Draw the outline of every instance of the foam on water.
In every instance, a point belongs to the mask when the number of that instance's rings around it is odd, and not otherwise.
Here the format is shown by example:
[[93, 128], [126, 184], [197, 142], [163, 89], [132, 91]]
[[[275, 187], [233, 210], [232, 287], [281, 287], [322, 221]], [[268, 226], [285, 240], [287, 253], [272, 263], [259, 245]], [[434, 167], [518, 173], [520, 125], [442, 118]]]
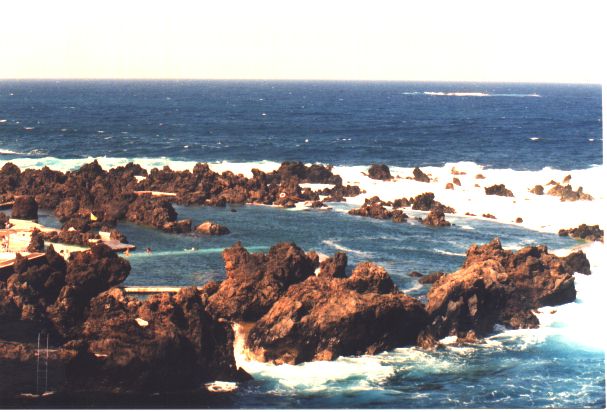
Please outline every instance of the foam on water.
[[[472, 162], [447, 163], [443, 166], [430, 166], [421, 168], [432, 179], [428, 184], [410, 179], [414, 168], [391, 167], [391, 174], [396, 177], [390, 181], [371, 180], [366, 174], [368, 166], [335, 166], [333, 172], [341, 176], [344, 184], [359, 185], [364, 192], [360, 196], [347, 199], [347, 203], [339, 205], [335, 210], [345, 212], [352, 205], [360, 205], [367, 198], [377, 195], [383, 200], [389, 201], [404, 197], [412, 197], [425, 192], [433, 192], [437, 201], [455, 208], [455, 216], [470, 219], [465, 213], [474, 214], [478, 218], [487, 213], [494, 215], [499, 223], [514, 224], [517, 218], [523, 218], [521, 226], [537, 231], [557, 233], [559, 229], [576, 227], [583, 223], [599, 225], [605, 199], [605, 188], [603, 182], [604, 166], [600, 165], [578, 170], [558, 170], [547, 167], [538, 171], [521, 171], [509, 169], [491, 169]], [[73, 170], [96, 159], [105, 170], [134, 162], [149, 170], [155, 167], [160, 168], [167, 166], [174, 170], [192, 170], [197, 162], [171, 159], [167, 157], [145, 158], [90, 157], [75, 159], [61, 159], [53, 157], [17, 158], [9, 160], [21, 168], [40, 168], [44, 166], [63, 171]], [[572, 176], [569, 182], [575, 191], [580, 186], [595, 199], [591, 201], [561, 202], [557, 196], [530, 194], [529, 189], [536, 185], [543, 185], [547, 191], [551, 186], [545, 185], [552, 180], [562, 183], [566, 176]], [[209, 163], [209, 167], [219, 174], [228, 170], [251, 177], [251, 169], [256, 168], [268, 173], [279, 168], [280, 163], [265, 160], [258, 162], [221, 162]], [[485, 194], [484, 188], [497, 184], [503, 184], [514, 193], [514, 197], [490, 196]], [[460, 180], [461, 186], [455, 186], [453, 190], [445, 189], [446, 183], [452, 182], [455, 176]], [[0, 165], [10, 161], [5, 159]]]
[[327, 239], [322, 241], [322, 243], [331, 247], [338, 250], [350, 253], [365, 257], [370, 257], [371, 253], [363, 251], [349, 248], [338, 243], [331, 239]]
[[394, 373], [394, 367], [382, 363], [380, 358], [372, 356], [350, 357], [341, 357], [333, 361], [322, 361], [306, 362], [296, 365], [285, 364], [281, 365], [260, 362], [252, 359], [245, 347], [244, 336], [240, 325], [234, 323], [233, 328], [235, 333], [234, 352], [237, 367], [241, 367], [257, 379], [274, 381], [278, 386], [276, 390], [280, 392], [288, 392], [295, 389], [299, 392], [320, 392], [337, 386], [343, 390], [352, 390], [381, 389], [381, 383]]

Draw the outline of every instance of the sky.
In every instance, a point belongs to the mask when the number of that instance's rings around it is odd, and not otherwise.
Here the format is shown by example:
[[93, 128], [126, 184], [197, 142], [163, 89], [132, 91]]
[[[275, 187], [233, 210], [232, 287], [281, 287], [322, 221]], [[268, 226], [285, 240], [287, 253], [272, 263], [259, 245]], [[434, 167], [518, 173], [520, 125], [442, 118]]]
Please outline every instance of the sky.
[[605, 71], [605, 1], [489, 0], [350, 1], [332, 0], [219, 0], [215, 1], [63, 0], [46, 1], [24, 0], [2, 0], [0, 23], [0, 79], [31, 78], [250, 79], [404, 80], [481, 81], [588, 83], [602, 83]]

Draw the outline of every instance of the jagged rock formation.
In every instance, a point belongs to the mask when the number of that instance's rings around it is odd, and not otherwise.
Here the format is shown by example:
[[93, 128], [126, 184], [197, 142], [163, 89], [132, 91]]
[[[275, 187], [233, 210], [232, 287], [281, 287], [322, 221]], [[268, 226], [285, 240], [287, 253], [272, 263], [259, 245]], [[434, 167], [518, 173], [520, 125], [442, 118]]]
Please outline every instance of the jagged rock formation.
[[368, 170], [368, 174], [369, 178], [377, 180], [388, 180], [393, 179], [390, 172], [389, 167], [383, 164], [372, 164]]
[[436, 339], [449, 335], [464, 337], [471, 331], [478, 336], [486, 335], [492, 331], [495, 324], [499, 323], [513, 328], [536, 327], [539, 322], [531, 310], [541, 306], [563, 304], [575, 300], [576, 292], [572, 275], [574, 270], [568, 262], [575, 261], [577, 266], [583, 266], [587, 260], [583, 254], [572, 257], [562, 258], [549, 254], [545, 246], [526, 247], [516, 252], [503, 250], [500, 242], [497, 238], [487, 244], [480, 246], [474, 245], [468, 250], [465, 263], [460, 270], [442, 277], [430, 288], [426, 308], [432, 320], [429, 330]]
[[347, 214], [380, 219], [390, 219], [395, 222], [405, 222], [408, 216], [401, 210], [393, 209], [388, 211], [384, 206], [392, 205], [388, 202], [383, 202], [376, 196], [369, 199], [365, 199], [365, 203], [360, 208], [349, 210]]
[[558, 233], [559, 236], [569, 236], [573, 238], [586, 240], [591, 241], [604, 241], [604, 230], [600, 229], [599, 225], [590, 225], [583, 224], [578, 227], [570, 229], [560, 229]]
[[495, 195], [500, 196], [511, 197], [515, 196], [511, 193], [513, 192], [506, 188], [504, 184], [497, 184], [489, 187], [485, 187], [485, 191], [486, 195]]
[[446, 227], [451, 225], [445, 218], [445, 214], [442, 207], [438, 207], [434, 206], [431, 210], [427, 216], [422, 221], [423, 224], [431, 226], [440, 227]]
[[413, 179], [417, 181], [422, 182], [428, 183], [430, 182], [430, 178], [422, 171], [417, 166], [413, 171]]
[[384, 269], [371, 263], [358, 264], [350, 278], [312, 277], [292, 286], [253, 327], [247, 336], [247, 346], [261, 359], [278, 363], [297, 363], [313, 360], [331, 360], [341, 355], [372, 354], [395, 347], [415, 344], [419, 333], [428, 321], [425, 311], [420, 302], [397, 291]]
[[38, 220], [38, 205], [33, 196], [22, 195], [22, 196], [15, 197], [14, 204], [12, 209], [12, 213], [11, 217], [15, 219]]

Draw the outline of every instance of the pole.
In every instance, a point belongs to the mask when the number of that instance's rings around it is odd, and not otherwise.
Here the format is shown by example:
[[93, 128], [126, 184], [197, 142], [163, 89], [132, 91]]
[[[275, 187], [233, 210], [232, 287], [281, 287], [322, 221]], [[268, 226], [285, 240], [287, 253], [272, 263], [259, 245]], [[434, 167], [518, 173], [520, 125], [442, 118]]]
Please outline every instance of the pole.
[[46, 339], [46, 350], [45, 369], [45, 388], [44, 393], [46, 393], [48, 389], [48, 366], [49, 346], [49, 335], [47, 332]]
[[38, 333], [37, 342], [37, 352], [36, 357], [37, 355], [36, 370], [36, 394], [39, 394], [39, 364], [40, 344], [40, 333]]

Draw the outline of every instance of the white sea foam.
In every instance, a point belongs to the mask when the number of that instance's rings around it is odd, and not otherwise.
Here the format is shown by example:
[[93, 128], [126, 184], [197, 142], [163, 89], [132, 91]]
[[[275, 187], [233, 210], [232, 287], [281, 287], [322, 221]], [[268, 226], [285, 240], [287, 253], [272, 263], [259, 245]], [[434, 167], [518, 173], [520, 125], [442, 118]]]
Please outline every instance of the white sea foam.
[[394, 367], [382, 363], [380, 358], [373, 356], [349, 357], [341, 357], [334, 361], [321, 361], [307, 362], [296, 365], [285, 364], [281, 365], [260, 362], [252, 359], [245, 347], [245, 336], [240, 325], [234, 323], [233, 327], [235, 335], [234, 346], [234, 355], [237, 367], [241, 367], [257, 379], [263, 380], [268, 379], [277, 382], [280, 386], [278, 390], [290, 391], [295, 389], [299, 392], [317, 392], [326, 390], [338, 383], [341, 389], [346, 382], [349, 389], [365, 390], [381, 387], [381, 383], [394, 374]]
[[333, 248], [338, 250], [355, 254], [361, 256], [365, 257], [369, 257], [371, 253], [367, 252], [349, 248], [338, 243], [331, 239], [326, 239], [328, 240], [323, 240], [322, 243], [327, 245]]
[[401, 94], [411, 95], [422, 94], [432, 96], [444, 96], [467, 97], [541, 97], [541, 95], [534, 93], [527, 94], [509, 93], [498, 93], [476, 92], [445, 92], [441, 91], [437, 92], [433, 91], [425, 91], [421, 93], [419, 92], [405, 92]]
[[[354, 198], [347, 198], [347, 204], [340, 204], [335, 210], [345, 212], [350, 208], [362, 204], [366, 198], [376, 195], [385, 200], [392, 200], [403, 197], [411, 197], [426, 192], [434, 192], [436, 200], [456, 209], [455, 217], [469, 219], [466, 213], [474, 214], [479, 220], [485, 212], [496, 216], [498, 222], [512, 224], [520, 217], [524, 220], [519, 226], [538, 231], [557, 233], [558, 229], [576, 227], [581, 223], [598, 224], [603, 213], [605, 197], [604, 165], [597, 165], [586, 169], [572, 170], [558, 170], [547, 167], [537, 171], [520, 171], [509, 169], [490, 169], [472, 162], [447, 163], [443, 166], [420, 167], [431, 179], [430, 183], [417, 182], [411, 179], [413, 168], [391, 167], [391, 174], [396, 177], [391, 181], [381, 181], [370, 179], [366, 174], [369, 165], [353, 166], [335, 166], [333, 172], [341, 176], [345, 185], [358, 185], [366, 192]], [[63, 171], [73, 170], [96, 159], [104, 169], [120, 166], [132, 161], [147, 169], [169, 167], [174, 170], [192, 170], [197, 162], [176, 160], [165, 157], [150, 158], [91, 157], [76, 159], [61, 159], [47, 156], [35, 158], [17, 158], [9, 160], [22, 169], [48, 167]], [[558, 197], [546, 195], [540, 196], [529, 193], [529, 189], [538, 184], [548, 188], [545, 184], [551, 180], [562, 182], [566, 175], [571, 175], [570, 183], [575, 190], [582, 185], [584, 192], [593, 195], [594, 201], [561, 202]], [[248, 177], [252, 176], [251, 169], [256, 168], [268, 173], [279, 168], [280, 163], [266, 160], [257, 162], [213, 162], [208, 165], [214, 172], [221, 173], [228, 170]], [[484, 188], [496, 184], [503, 184], [514, 193], [514, 197], [491, 196], [485, 195]], [[452, 182], [455, 176], [459, 179], [461, 186], [455, 185], [453, 190], [445, 189], [446, 184]], [[8, 149], [0, 149], [0, 153], [15, 155], [21, 154]], [[481, 173], [485, 179], [475, 178]], [[452, 171], [465, 174], [453, 175]], [[8, 161], [0, 161], [0, 166]]]
[[434, 248], [433, 251], [440, 254], [452, 256], [467, 256], [465, 255], [467, 254], [463, 253], [452, 252], [436, 248]]

